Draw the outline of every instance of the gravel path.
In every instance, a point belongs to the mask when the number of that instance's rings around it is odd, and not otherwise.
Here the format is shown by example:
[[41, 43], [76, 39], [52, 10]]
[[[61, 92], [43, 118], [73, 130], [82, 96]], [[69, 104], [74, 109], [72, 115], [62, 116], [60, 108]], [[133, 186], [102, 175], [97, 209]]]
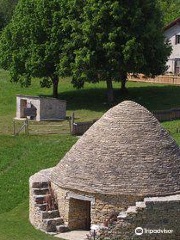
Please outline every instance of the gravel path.
[[87, 237], [86, 236], [89, 232], [90, 231], [77, 230], [76, 231], [72, 231], [63, 233], [61, 233], [55, 236], [55, 237], [69, 240], [83, 240]]

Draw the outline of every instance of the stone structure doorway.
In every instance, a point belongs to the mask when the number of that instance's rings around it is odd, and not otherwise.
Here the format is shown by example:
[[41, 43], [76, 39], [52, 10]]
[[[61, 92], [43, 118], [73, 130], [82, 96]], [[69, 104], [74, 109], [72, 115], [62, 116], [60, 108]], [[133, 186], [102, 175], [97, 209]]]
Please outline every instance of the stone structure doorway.
[[69, 204], [69, 224], [68, 224], [70, 229], [77, 230], [77, 229], [82, 230], [90, 230], [91, 224], [91, 202], [89, 201], [82, 200], [71, 198], [70, 197]]
[[20, 102], [20, 116], [21, 118], [25, 118], [24, 110], [27, 106], [27, 100], [21, 99]]

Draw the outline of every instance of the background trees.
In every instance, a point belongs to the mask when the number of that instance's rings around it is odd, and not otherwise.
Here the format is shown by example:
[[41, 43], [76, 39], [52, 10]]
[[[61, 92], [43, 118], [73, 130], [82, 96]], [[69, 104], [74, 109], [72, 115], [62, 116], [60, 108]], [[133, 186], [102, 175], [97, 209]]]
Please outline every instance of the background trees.
[[163, 15], [163, 19], [164, 25], [165, 26], [172, 21], [179, 17], [180, 17], [180, 10], [179, 6], [180, 4], [180, 0], [158, 0], [158, 2], [162, 11]]
[[162, 30], [163, 26], [162, 15], [156, 0], [138, 0], [134, 1], [128, 0], [85, 0], [51, 0], [47, 1], [41, 0], [20, 0], [16, 9], [12, 20], [2, 33], [0, 44], [0, 63], [3, 68], [9, 70], [13, 81], [20, 81], [23, 85], [28, 86], [31, 81], [31, 77], [37, 77], [42, 78], [41, 85], [46, 86], [53, 84], [53, 96], [57, 98], [57, 92], [59, 77], [71, 76], [73, 85], [78, 88], [82, 88], [86, 81], [95, 83], [101, 81], [106, 81], [108, 92], [108, 101], [110, 104], [113, 100], [113, 81], [121, 81], [121, 88], [123, 92], [126, 90], [125, 86], [128, 73], [143, 73], [147, 75], [154, 76], [164, 72], [167, 58], [170, 53], [170, 47], [165, 41]]
[[2, 30], [9, 22], [12, 17], [14, 9], [18, 1], [19, 0], [0, 0], [0, 30]]
[[[146, 75], [154, 76], [163, 73], [166, 69], [165, 64], [169, 55], [171, 50], [169, 46], [165, 41], [162, 30], [163, 26], [161, 10], [158, 8], [156, 0], [142, 0], [132, 1], [128, 0], [124, 1], [104, 0], [86, 0], [86, 4], [81, 9], [79, 18], [80, 20], [75, 23], [76, 28], [72, 27], [72, 31], [69, 36], [69, 41], [74, 43], [73, 47], [67, 45], [64, 51], [66, 58], [66, 64], [71, 70], [73, 77], [73, 84], [78, 87], [82, 87], [85, 81], [96, 82], [105, 80], [107, 84], [108, 94], [108, 101], [109, 103], [113, 101], [113, 90], [112, 81], [121, 81], [121, 88], [124, 93], [128, 73], [143, 73]], [[68, 56], [73, 56], [74, 59], [69, 60]], [[79, 1], [74, 1], [74, 5], [78, 2], [79, 5]], [[75, 8], [78, 9], [78, 4]]]
[[47, 1], [41, 0], [20, 0], [16, 9], [12, 20], [8, 26], [4, 30], [1, 37], [0, 46], [0, 60], [2, 68], [9, 70], [13, 81], [20, 81], [24, 86], [28, 86], [31, 82], [31, 77], [38, 77], [43, 79], [41, 82], [42, 86], [49, 86], [53, 83], [53, 96], [57, 97], [58, 93], [57, 93], [59, 78], [59, 67], [61, 48], [61, 39], [63, 35], [60, 22], [61, 18], [61, 5], [62, 1], [51, 0]]

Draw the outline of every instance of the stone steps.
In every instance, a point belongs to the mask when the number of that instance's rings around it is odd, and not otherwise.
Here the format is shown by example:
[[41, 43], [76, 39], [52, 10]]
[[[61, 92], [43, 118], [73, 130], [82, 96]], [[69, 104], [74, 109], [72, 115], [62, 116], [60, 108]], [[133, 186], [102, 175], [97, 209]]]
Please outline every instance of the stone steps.
[[56, 229], [58, 233], [63, 233], [69, 231], [68, 227], [65, 225], [58, 225], [57, 224]]
[[39, 211], [46, 211], [47, 203], [42, 203], [44, 204], [35, 204], [35, 207], [37, 207], [41, 210]]
[[60, 217], [56, 218], [46, 219], [43, 219], [42, 224], [42, 229], [47, 232], [57, 232], [57, 228], [55, 228], [59, 225], [63, 225], [64, 223], [63, 219]]
[[49, 188], [33, 188], [33, 194], [36, 195], [45, 195], [49, 193]]
[[45, 199], [46, 195], [34, 195], [34, 199], [37, 204], [43, 204]]
[[40, 229], [45, 232], [49, 234], [55, 234], [68, 231], [68, 227], [65, 225], [63, 220], [60, 216], [60, 214], [57, 206], [56, 209], [49, 211], [47, 211], [47, 206], [49, 205], [45, 202], [46, 200], [47, 194], [51, 193], [50, 192], [49, 187], [50, 186], [49, 182], [41, 181], [43, 182], [38, 181], [32, 183], [32, 190], [34, 202], [35, 207], [37, 207], [38, 214], [42, 215], [41, 216], [42, 221]]
[[138, 214], [138, 212], [142, 211], [144, 208], [145, 210], [146, 204], [145, 202], [139, 202], [141, 201], [137, 202], [136, 202], [135, 206], [129, 206], [126, 211], [121, 211], [118, 216], [119, 221], [120, 220], [124, 220], [128, 218], [130, 218]]
[[136, 207], [142, 209], [146, 207], [146, 203], [144, 202], [136, 202]]
[[129, 206], [126, 212], [128, 214], [132, 214], [130, 213], [134, 214], [132, 213], [137, 213], [137, 207], [135, 206]]
[[51, 219], [60, 217], [59, 211], [57, 210], [53, 210], [51, 211], [42, 211], [42, 219]]
[[48, 182], [42, 181], [44, 182], [33, 182], [32, 184], [32, 188], [40, 188], [38, 189], [45, 188], [49, 188], [49, 182]]

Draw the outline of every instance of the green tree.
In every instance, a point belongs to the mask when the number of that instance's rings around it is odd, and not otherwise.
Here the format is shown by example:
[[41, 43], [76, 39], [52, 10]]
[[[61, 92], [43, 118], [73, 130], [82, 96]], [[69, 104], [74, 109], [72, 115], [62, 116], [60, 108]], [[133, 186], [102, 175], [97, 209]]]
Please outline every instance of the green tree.
[[63, 1], [53, 0], [43, 1], [45, 0], [20, 0], [15, 10], [14, 15], [11, 21], [2, 33], [0, 44], [0, 63], [3, 68], [9, 70], [11, 75], [12, 81], [16, 82], [20, 81], [23, 85], [27, 86], [31, 84], [31, 77], [37, 77], [42, 79], [41, 84], [43, 86], [49, 86], [53, 83], [53, 96], [58, 97], [58, 85], [60, 72], [59, 71], [59, 66], [62, 46], [63, 32], [61, 28], [61, 14], [64, 12], [62, 7]]
[[180, 17], [180, 10], [179, 6], [180, 4], [180, 0], [158, 0], [158, 2], [163, 13], [164, 22], [164, 26], [165, 26], [177, 18]]
[[19, 0], [0, 0], [0, 30], [1, 30], [8, 24], [12, 17], [14, 9], [18, 1]]
[[60, 63], [60, 69], [65, 71], [69, 68], [73, 77], [73, 84], [77, 87], [82, 87], [85, 81], [95, 82], [94, 83], [105, 80], [107, 84], [108, 94], [108, 102], [113, 102], [113, 81], [121, 81], [121, 88], [124, 92], [128, 73], [142, 73], [150, 76], [154, 76], [163, 73], [166, 69], [165, 64], [172, 48], [165, 41], [162, 30], [163, 25], [162, 14], [157, 4], [157, 0], [138, 0], [134, 1], [128, 0], [86, 0], [85, 2], [80, 0], [72, 0], [68, 15], [71, 20], [73, 9], [81, 8], [75, 18], [71, 22], [71, 30], [68, 36], [69, 40], [65, 43], [63, 51], [63, 56]]

